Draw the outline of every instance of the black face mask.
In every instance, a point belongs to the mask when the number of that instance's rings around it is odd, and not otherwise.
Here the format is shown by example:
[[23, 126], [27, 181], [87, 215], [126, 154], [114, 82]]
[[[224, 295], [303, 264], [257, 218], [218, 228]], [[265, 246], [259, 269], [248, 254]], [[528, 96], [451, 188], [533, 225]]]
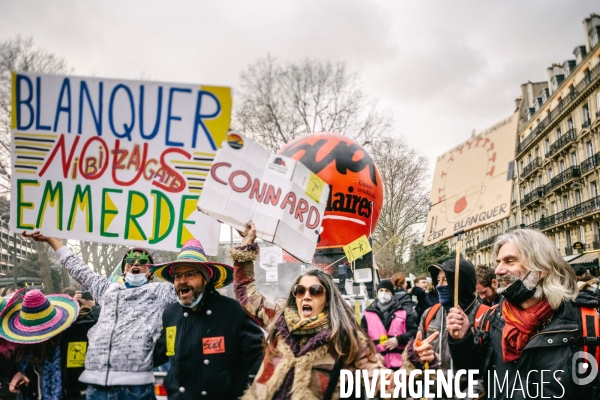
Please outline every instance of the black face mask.
[[527, 289], [523, 282], [527, 277], [531, 271], [526, 274], [526, 276], [522, 279], [513, 282], [505, 291], [501, 292], [505, 299], [514, 305], [520, 306], [524, 302], [529, 299], [533, 297], [536, 291], [537, 286], [540, 281], [536, 285], [533, 289]]

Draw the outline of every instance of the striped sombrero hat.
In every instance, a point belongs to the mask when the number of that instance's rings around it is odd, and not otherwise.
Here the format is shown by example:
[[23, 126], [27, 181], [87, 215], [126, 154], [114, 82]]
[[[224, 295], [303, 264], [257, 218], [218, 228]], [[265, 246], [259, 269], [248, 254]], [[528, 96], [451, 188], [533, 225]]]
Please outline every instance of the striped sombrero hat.
[[0, 314], [0, 337], [11, 342], [27, 344], [39, 343], [49, 339], [68, 328], [78, 318], [79, 308], [79, 303], [69, 296], [59, 294], [46, 296], [38, 290], [32, 290], [12, 301], [21, 291], [17, 292]]
[[10, 305], [23, 298], [27, 292], [27, 288], [21, 288], [10, 296], [0, 297], [0, 319], [1, 319], [3, 315], [3, 311]]
[[174, 267], [182, 265], [188, 265], [197, 268], [209, 281], [213, 283], [215, 290], [228, 285], [233, 281], [233, 268], [225, 264], [208, 261], [200, 242], [194, 238], [185, 243], [175, 261], [158, 264], [150, 266], [150, 271], [156, 276], [162, 279], [171, 282], [175, 282], [172, 275]]

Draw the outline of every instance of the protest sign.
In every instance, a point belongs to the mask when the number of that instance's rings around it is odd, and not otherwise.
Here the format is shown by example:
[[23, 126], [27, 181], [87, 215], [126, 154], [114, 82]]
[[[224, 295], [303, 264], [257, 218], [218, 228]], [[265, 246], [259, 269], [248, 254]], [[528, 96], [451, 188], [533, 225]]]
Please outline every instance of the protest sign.
[[224, 140], [230, 124], [231, 98], [230, 88], [194, 85], [24, 73], [12, 73], [12, 141], [11, 214], [10, 229], [14, 231], [41, 230], [44, 235], [174, 251], [191, 238], [201, 240], [207, 254], [217, 254], [220, 223], [196, 211], [195, 207], [218, 146]]
[[279, 246], [301, 261], [310, 262], [314, 253], [330, 189], [324, 182], [301, 163], [288, 157], [271, 153], [260, 145], [236, 133], [232, 133], [227, 136], [227, 141], [218, 152], [204, 186], [203, 193], [197, 207], [203, 212], [243, 232], [248, 221], [255, 221], [258, 237]]
[[513, 179], [513, 169], [517, 132], [518, 112], [482, 132], [472, 137], [464, 143], [438, 157], [434, 174], [430, 201], [431, 207], [428, 217], [424, 237], [424, 245], [429, 245], [454, 236], [457, 232], [466, 231], [510, 216], [510, 204]]
[[353, 262], [353, 261], [370, 252], [372, 249], [366, 235], [363, 235], [349, 244], [343, 247], [348, 262]]
[[278, 270], [277, 268], [278, 264], [283, 263], [283, 259], [282, 248], [274, 246], [272, 247], [261, 247], [259, 267], [266, 271], [265, 282], [278, 282]]

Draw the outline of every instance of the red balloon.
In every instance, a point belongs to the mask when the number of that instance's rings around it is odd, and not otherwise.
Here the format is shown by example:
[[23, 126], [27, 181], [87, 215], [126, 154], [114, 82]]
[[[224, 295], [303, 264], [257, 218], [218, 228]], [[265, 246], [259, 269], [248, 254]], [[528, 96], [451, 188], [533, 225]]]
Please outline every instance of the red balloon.
[[316, 248], [337, 247], [344, 246], [365, 234], [369, 238], [377, 223], [384, 198], [384, 192], [380, 174], [376, 165], [370, 154], [360, 145], [353, 140], [335, 133], [314, 133], [299, 137], [283, 146], [278, 153], [300, 161], [330, 186], [330, 193], [322, 224], [323, 230]]

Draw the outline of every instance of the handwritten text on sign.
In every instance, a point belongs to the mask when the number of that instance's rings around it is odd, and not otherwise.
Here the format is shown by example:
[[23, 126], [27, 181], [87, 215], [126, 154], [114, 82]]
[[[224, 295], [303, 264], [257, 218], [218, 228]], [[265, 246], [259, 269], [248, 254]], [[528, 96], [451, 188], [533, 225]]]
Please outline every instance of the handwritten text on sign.
[[174, 250], [193, 237], [201, 241], [209, 254], [216, 254], [219, 223], [195, 211], [195, 207], [218, 146], [224, 139], [230, 124], [231, 97], [229, 88], [192, 85], [22, 73], [13, 73], [12, 114], [12, 164], [11, 229], [16, 231], [39, 229], [45, 234], [59, 237]]

